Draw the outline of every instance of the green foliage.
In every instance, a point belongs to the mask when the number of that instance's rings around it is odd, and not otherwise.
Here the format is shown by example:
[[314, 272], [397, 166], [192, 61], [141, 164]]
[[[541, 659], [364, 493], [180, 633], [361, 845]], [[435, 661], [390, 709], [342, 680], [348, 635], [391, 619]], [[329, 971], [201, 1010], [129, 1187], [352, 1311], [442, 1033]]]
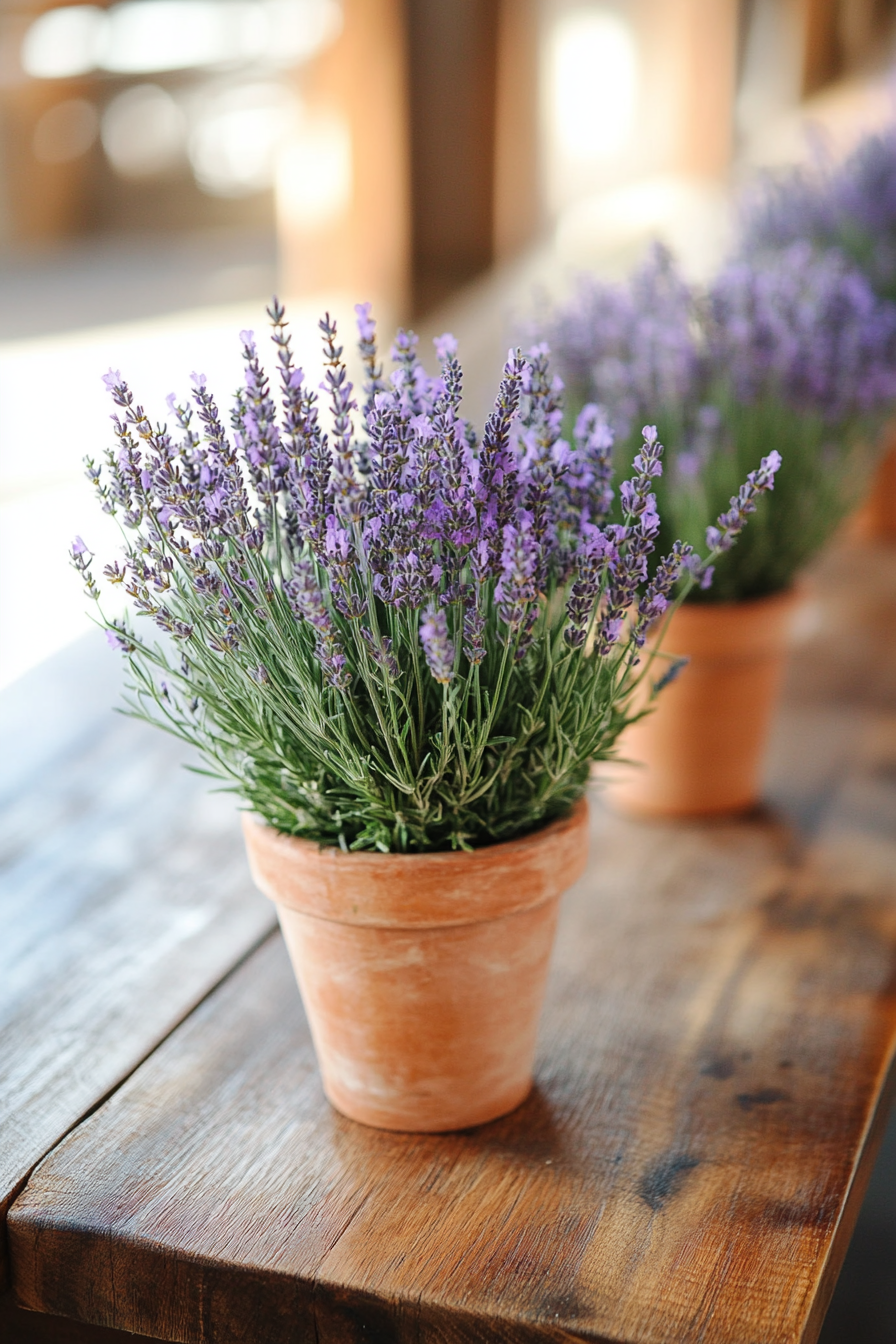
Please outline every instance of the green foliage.
[[[690, 588], [687, 601], [705, 603], [745, 601], [785, 591], [862, 499], [879, 453], [883, 419], [879, 414], [832, 428], [821, 416], [789, 407], [779, 399], [768, 395], [748, 404], [740, 403], [720, 388], [713, 393], [710, 403], [720, 411], [721, 423], [713, 448], [694, 474], [683, 468], [691, 456], [682, 447], [693, 438], [676, 414], [660, 413], [656, 427], [667, 449], [665, 475], [655, 483], [661, 523], [658, 553], [664, 553], [676, 537], [696, 547], [704, 544], [707, 523], [727, 508], [745, 476], [760, 457], [777, 448], [783, 459], [772, 491], [763, 497], [735, 549], [717, 558], [712, 585], [708, 589]], [[634, 435], [617, 445], [617, 470], [626, 470], [639, 447], [640, 435]]]
[[[223, 657], [193, 639], [188, 667], [160, 644], [134, 643], [128, 655], [131, 672], [129, 711], [191, 743], [202, 755], [212, 776], [220, 779], [262, 817], [281, 831], [341, 847], [404, 851], [478, 846], [525, 833], [568, 810], [584, 791], [591, 761], [609, 758], [621, 729], [633, 714], [631, 697], [649, 665], [631, 668], [632, 650], [626, 641], [604, 659], [567, 646], [562, 637], [567, 618], [562, 590], [541, 602], [532, 645], [522, 661], [515, 661], [513, 644], [502, 644], [492, 594], [486, 594], [488, 658], [443, 685], [431, 677], [420, 648], [417, 612], [398, 613], [375, 600], [378, 628], [390, 632], [397, 663], [408, 672], [399, 678], [388, 676], [370, 655], [355, 622], [335, 617], [358, 674], [348, 696], [325, 683], [309, 624], [296, 621], [280, 591], [274, 591], [266, 618], [247, 628], [245, 647]], [[260, 662], [269, 678], [259, 685], [248, 673]]]

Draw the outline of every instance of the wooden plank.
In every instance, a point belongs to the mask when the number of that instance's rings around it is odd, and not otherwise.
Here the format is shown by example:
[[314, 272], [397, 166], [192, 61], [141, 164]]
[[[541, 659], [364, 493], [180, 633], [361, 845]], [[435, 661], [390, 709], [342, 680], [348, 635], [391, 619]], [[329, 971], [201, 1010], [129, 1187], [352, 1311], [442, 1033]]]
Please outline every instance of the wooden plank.
[[187, 749], [156, 731], [112, 713], [119, 686], [118, 663], [101, 638], [90, 637], [0, 695], [0, 929], [0, 1284], [6, 1269], [5, 1211], [34, 1166], [57, 1141], [120, 1082], [272, 927], [272, 908], [252, 889], [234, 819], [232, 799], [208, 796], [206, 781], [179, 768]]
[[544, 1028], [536, 1093], [514, 1117], [463, 1136], [415, 1138], [366, 1132], [330, 1112], [322, 1098], [301, 1009], [278, 938], [264, 945], [36, 1173], [9, 1220], [17, 1289], [26, 1306], [85, 1322], [186, 1341], [507, 1341], [562, 1339], [765, 1341], [815, 1339], [862, 1194], [887, 1093], [896, 1011], [896, 553], [853, 546], [825, 560], [818, 570], [769, 765], [771, 811], [739, 825], [641, 826], [595, 815], [595, 862], [566, 905]]
[[0, 1337], [4, 1344], [139, 1344], [139, 1338], [132, 1334], [40, 1313], [27, 1311], [17, 1306], [11, 1293], [0, 1295]]
[[349, 1344], [355, 1340], [527, 1343], [563, 1339], [730, 1344], [814, 1339], [873, 1153], [871, 1135], [887, 1086], [896, 1019], [896, 848], [891, 837], [863, 868], [848, 819], [823, 832], [807, 859], [790, 863], [791, 836], [768, 820], [700, 827], [626, 823], [595, 812], [594, 861], [565, 907], [542, 1037], [537, 1090], [513, 1117], [462, 1135], [413, 1137], [367, 1131], [332, 1113], [322, 1097], [306, 1027], [279, 937], [268, 942], [201, 1007], [110, 1100], [44, 1162], [11, 1212], [10, 1235], [17, 1293], [23, 1306], [171, 1340]]
[[872, 711], [896, 711], [896, 547], [853, 542], [834, 548], [820, 558], [804, 588], [805, 604], [799, 620], [798, 643], [791, 663], [785, 694], [784, 714], [795, 708], [815, 707], [836, 713], [848, 707]]

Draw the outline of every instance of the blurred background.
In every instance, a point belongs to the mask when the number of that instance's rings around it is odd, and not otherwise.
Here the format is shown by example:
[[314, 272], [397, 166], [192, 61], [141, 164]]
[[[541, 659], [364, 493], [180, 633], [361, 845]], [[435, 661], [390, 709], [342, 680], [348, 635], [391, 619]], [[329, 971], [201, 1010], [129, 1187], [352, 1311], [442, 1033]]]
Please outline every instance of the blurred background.
[[[481, 416], [502, 362], [511, 316], [530, 308], [535, 292], [559, 292], [577, 268], [623, 275], [654, 236], [668, 240], [692, 275], [708, 274], [726, 252], [731, 196], [752, 166], [805, 158], [824, 140], [837, 153], [894, 115], [895, 0], [191, 0], [121, 0], [58, 4], [48, 0], [0, 0], [0, 686], [10, 682], [87, 629], [86, 603], [66, 552], [76, 532], [102, 553], [116, 541], [82, 474], [83, 454], [99, 455], [111, 439], [101, 373], [120, 367], [151, 415], [162, 417], [166, 393], [185, 391], [191, 370], [206, 372], [225, 403], [239, 376], [238, 330], [264, 327], [263, 307], [275, 291], [287, 300], [305, 367], [317, 362], [315, 321], [325, 307], [338, 314], [348, 337], [352, 303], [372, 299], [383, 332], [409, 322], [426, 338], [449, 327], [460, 338], [469, 415]], [[896, 1140], [891, 1133], [823, 1338], [857, 1342], [896, 1338], [894, 1278]]]
[[576, 267], [623, 273], [654, 235], [669, 240], [692, 272], [708, 271], [724, 253], [730, 188], [749, 165], [804, 156], [821, 133], [840, 146], [889, 115], [895, 0], [451, 0], [116, 0], [112, 4], [3, 0], [0, 9], [0, 684], [6, 684], [86, 628], [83, 599], [64, 552], [77, 531], [99, 550], [113, 539], [81, 476], [81, 458], [107, 447], [107, 411], [99, 375], [120, 366], [152, 414], [199, 363], [226, 399], [238, 376], [237, 329], [264, 326], [263, 305], [275, 290], [287, 299], [305, 362], [316, 360], [315, 319], [326, 306], [348, 323], [353, 301], [372, 299], [383, 331], [410, 320], [424, 336], [451, 326], [461, 340], [469, 413], [481, 414], [501, 360], [511, 311], [525, 311], [537, 289], [556, 290]]

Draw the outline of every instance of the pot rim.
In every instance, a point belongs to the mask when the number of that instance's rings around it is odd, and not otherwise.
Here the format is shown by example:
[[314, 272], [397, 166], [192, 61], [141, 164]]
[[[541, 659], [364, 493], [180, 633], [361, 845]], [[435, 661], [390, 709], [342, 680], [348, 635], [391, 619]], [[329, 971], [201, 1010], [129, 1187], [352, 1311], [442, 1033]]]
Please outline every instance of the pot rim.
[[525, 835], [474, 850], [402, 854], [361, 851], [348, 852], [280, 832], [249, 812], [241, 814], [252, 876], [260, 890], [276, 904], [315, 917], [339, 923], [396, 928], [436, 928], [476, 923], [518, 913], [558, 897], [581, 876], [587, 856], [588, 804], [584, 795], [568, 813]]
[[807, 596], [807, 586], [800, 581], [785, 590], [759, 598], [738, 602], [684, 604], [675, 611], [665, 632], [662, 647], [663, 655], [682, 655], [699, 662], [703, 667], [746, 664], [784, 656], [789, 647], [797, 611]]
[[798, 575], [787, 587], [762, 596], [733, 601], [716, 602], [711, 600], [690, 602], [685, 600], [675, 614], [685, 611], [690, 614], [699, 611], [703, 613], [716, 612], [728, 613], [767, 610], [774, 606], [787, 607], [794, 601], [805, 599], [808, 595], [810, 586], [804, 576]]

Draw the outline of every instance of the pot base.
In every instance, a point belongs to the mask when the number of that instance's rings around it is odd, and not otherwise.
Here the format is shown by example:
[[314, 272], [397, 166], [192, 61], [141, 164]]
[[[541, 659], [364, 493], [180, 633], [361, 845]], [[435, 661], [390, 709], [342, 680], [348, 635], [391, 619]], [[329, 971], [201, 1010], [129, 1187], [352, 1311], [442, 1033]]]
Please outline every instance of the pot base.
[[761, 806], [761, 799], [758, 792], [743, 800], [727, 798], [717, 803], [708, 801], [665, 805], [658, 802], [651, 802], [641, 805], [639, 801], [626, 795], [617, 796], [615, 784], [603, 776], [606, 787], [604, 797], [609, 810], [619, 816], [637, 820], [689, 820], [744, 817], [756, 812]]
[[468, 1130], [500, 1119], [516, 1110], [531, 1094], [534, 1079], [530, 1078], [524, 1087], [500, 1099], [490, 1098], [488, 1104], [469, 1108], [452, 1114], [444, 1112], [437, 1118], [413, 1113], [413, 1098], [406, 1098], [403, 1115], [399, 1118], [377, 1107], [359, 1102], [357, 1098], [336, 1093], [324, 1083], [325, 1095], [334, 1109], [349, 1120], [370, 1127], [391, 1132], [418, 1133], [444, 1133]]

